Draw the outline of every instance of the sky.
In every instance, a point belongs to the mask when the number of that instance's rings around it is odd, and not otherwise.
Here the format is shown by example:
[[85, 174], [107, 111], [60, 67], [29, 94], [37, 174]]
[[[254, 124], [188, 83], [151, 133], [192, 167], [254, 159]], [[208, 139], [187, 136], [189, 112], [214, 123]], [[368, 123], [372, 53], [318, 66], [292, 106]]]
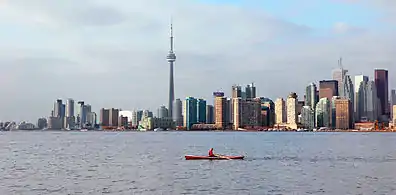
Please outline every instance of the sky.
[[169, 25], [172, 17], [174, 27], [176, 60], [175, 69], [175, 97], [183, 99], [188, 96], [207, 99], [212, 102], [212, 92], [220, 90], [230, 95], [232, 84], [246, 85], [255, 82], [258, 95], [271, 98], [286, 97], [291, 92], [297, 92], [302, 99], [304, 88], [310, 83], [331, 78], [331, 72], [338, 66], [337, 61], [342, 56], [344, 67], [353, 75], [362, 74], [373, 77], [374, 68], [384, 68], [389, 70], [390, 87], [396, 88], [395, 68], [396, 38], [395, 27], [396, 1], [389, 0], [213, 0], [59, 0], [0, 0], [0, 52], [1, 82], [0, 120], [26, 120], [34, 122], [40, 117], [47, 117], [53, 108], [53, 103], [57, 98], [81, 100], [92, 105], [96, 112], [103, 107], [113, 107], [125, 110], [154, 109], [167, 104], [169, 68], [166, 58], [169, 48]]

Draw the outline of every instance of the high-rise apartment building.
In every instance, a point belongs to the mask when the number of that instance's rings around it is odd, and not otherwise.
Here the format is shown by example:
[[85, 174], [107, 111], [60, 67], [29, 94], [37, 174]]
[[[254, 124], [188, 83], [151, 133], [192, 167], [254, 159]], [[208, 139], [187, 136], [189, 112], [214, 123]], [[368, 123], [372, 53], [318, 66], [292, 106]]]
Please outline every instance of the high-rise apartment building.
[[292, 93], [288, 96], [286, 104], [287, 118], [287, 124], [291, 126], [293, 128], [297, 128], [298, 119], [297, 108], [298, 99], [296, 98], [298, 97], [296, 93]]
[[306, 88], [305, 95], [305, 104], [303, 105], [311, 107], [314, 111], [317, 101], [318, 103], [317, 95], [316, 97], [317, 88], [315, 84], [314, 83], [310, 83]]
[[343, 130], [352, 129], [353, 127], [353, 108], [352, 104], [350, 100], [346, 98], [336, 98], [335, 100], [336, 120], [336, 129], [345, 129]]
[[188, 131], [189, 130], [190, 130], [192, 126], [192, 125], [197, 124], [197, 103], [197, 99], [193, 97], [187, 97], [185, 101], [184, 114], [185, 119], [185, 123], [184, 125]]
[[175, 121], [175, 125], [178, 126], [183, 126], [183, 109], [182, 105], [183, 105], [182, 101], [180, 99], [176, 99], [173, 103], [173, 120]]
[[278, 124], [283, 124], [287, 122], [286, 104], [284, 99], [282, 98], [278, 98], [275, 102], [275, 123]]
[[237, 85], [233, 85], [232, 88], [232, 96], [230, 97], [234, 98], [238, 98], [242, 97], [242, 90], [241, 86]]
[[157, 109], [157, 117], [160, 118], [167, 118], [168, 116], [168, 110], [165, 106], [161, 106], [161, 107]]
[[213, 105], [207, 105], [206, 108], [206, 123], [209, 124], [213, 124], [214, 122], [214, 109]]
[[301, 124], [306, 128], [310, 130], [314, 129], [315, 127], [315, 114], [314, 109], [313, 109], [309, 106], [303, 106], [301, 114]]
[[251, 99], [256, 98], [256, 86], [255, 88], [254, 83], [250, 84], [252, 85], [247, 85], [245, 89], [246, 97], [247, 99]]
[[113, 108], [109, 109], [109, 126], [116, 127], [118, 127], [119, 112], [120, 110], [118, 109]]
[[68, 117], [72, 117], [76, 116], [74, 114], [74, 109], [75, 107], [74, 102], [75, 104], [74, 100], [69, 98], [66, 103], [66, 108], [67, 106], [66, 111], [66, 116]]
[[331, 116], [330, 107], [330, 101], [325, 97], [320, 99], [316, 106], [315, 115], [316, 126], [317, 128], [324, 127], [330, 127], [330, 114]]
[[215, 111], [215, 123], [217, 128], [219, 129], [223, 129], [227, 128], [229, 122], [227, 114], [227, 108], [228, 110], [227, 104], [227, 100], [225, 96], [224, 98], [224, 93], [222, 92], [214, 92], [213, 94], [215, 98], [215, 103], [214, 107]]
[[63, 100], [59, 99], [54, 103], [54, 108], [53, 117], [61, 117], [62, 113], [62, 105], [63, 107], [62, 101]]
[[233, 105], [234, 111], [233, 127], [236, 131], [240, 128], [255, 127], [259, 126], [261, 123], [260, 119], [261, 117], [261, 104], [260, 99], [251, 99], [245, 100], [241, 98], [235, 98], [233, 99], [234, 107]]
[[205, 125], [206, 121], [206, 100], [202, 99], [198, 99], [197, 102], [197, 117], [198, 123], [204, 123]]
[[261, 103], [261, 117], [260, 122], [261, 120], [261, 126], [269, 127], [273, 127], [275, 123], [275, 104], [271, 99], [263, 97], [259, 97], [261, 98], [257, 98]]
[[380, 114], [389, 116], [389, 112], [388, 108], [389, 102], [389, 97], [388, 95], [389, 91], [388, 84], [389, 86], [388, 79], [388, 70], [380, 69], [376, 69], [374, 75], [375, 79], [375, 83], [377, 91], [377, 97], [379, 98], [380, 102]]
[[338, 81], [336, 80], [323, 80], [319, 82], [319, 99], [323, 98], [327, 98], [329, 101], [331, 100], [333, 96], [338, 96]]

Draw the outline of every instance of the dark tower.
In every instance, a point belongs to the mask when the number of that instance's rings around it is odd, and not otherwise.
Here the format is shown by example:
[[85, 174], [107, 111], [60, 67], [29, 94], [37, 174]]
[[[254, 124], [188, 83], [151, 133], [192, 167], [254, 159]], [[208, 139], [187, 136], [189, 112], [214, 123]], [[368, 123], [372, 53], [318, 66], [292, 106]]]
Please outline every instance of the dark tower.
[[380, 69], [376, 69], [375, 72], [375, 83], [377, 91], [377, 95], [380, 101], [380, 111], [381, 115], [385, 115], [389, 116], [389, 110], [388, 89], [388, 70]]

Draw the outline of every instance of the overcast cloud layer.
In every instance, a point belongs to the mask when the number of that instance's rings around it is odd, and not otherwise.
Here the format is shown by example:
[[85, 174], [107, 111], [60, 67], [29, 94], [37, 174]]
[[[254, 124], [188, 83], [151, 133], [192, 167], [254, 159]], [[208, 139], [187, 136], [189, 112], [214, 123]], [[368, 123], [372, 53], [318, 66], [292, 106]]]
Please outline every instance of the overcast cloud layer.
[[353, 74], [364, 74], [372, 77], [374, 68], [385, 68], [390, 70], [390, 85], [396, 87], [395, 70], [396, 36], [391, 18], [396, 18], [394, 1], [338, 1], [347, 4], [372, 7], [372, 11], [385, 13], [372, 27], [364, 27], [339, 21], [324, 29], [319, 29], [303, 23], [296, 24], [282, 17], [271, 16], [264, 8], [254, 7], [254, 0], [247, 6], [202, 3], [198, 1], [180, 0], [113, 0], [57, 0], [0, 0], [0, 65], [2, 72], [0, 87], [2, 94], [0, 106], [0, 120], [36, 120], [37, 117], [49, 115], [55, 99], [72, 97], [77, 100], [84, 100], [92, 105], [97, 112], [101, 107], [117, 107], [125, 110], [142, 109], [154, 109], [167, 103], [168, 79], [169, 67], [165, 59], [169, 49], [169, 22], [172, 14], [175, 28], [175, 50], [177, 57], [175, 69], [175, 91], [177, 99], [189, 96], [205, 98], [212, 102], [212, 91], [221, 90], [230, 95], [231, 84], [245, 85], [253, 82], [257, 85], [258, 95], [272, 98], [286, 97], [289, 92], [295, 91], [302, 97], [304, 88], [308, 83], [331, 78], [331, 70], [337, 67], [337, 60], [341, 55], [344, 60], [344, 66]]

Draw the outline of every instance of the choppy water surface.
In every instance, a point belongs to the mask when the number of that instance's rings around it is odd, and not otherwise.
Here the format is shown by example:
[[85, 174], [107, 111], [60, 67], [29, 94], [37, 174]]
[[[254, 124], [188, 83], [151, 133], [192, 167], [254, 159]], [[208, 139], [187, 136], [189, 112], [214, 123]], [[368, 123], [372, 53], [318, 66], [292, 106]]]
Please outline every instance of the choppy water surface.
[[[156, 194], [310, 194], [332, 194], [336, 195], [357, 194], [396, 194], [396, 134], [387, 133], [253, 133], [226, 132], [222, 133], [202, 132], [35, 132], [0, 132], [0, 194]], [[205, 155], [210, 147], [214, 147], [217, 153], [235, 155], [242, 154], [247, 156], [246, 160], [208, 161], [187, 161], [182, 158], [185, 154]]]

